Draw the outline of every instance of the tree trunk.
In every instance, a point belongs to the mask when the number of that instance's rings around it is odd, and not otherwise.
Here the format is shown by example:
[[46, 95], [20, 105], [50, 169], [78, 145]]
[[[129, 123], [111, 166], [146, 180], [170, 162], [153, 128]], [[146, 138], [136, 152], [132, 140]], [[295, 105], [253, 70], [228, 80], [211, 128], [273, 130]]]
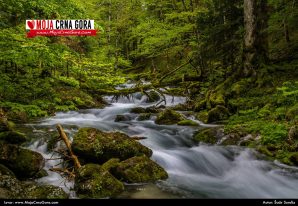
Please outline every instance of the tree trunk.
[[268, 63], [268, 35], [266, 30], [268, 26], [268, 17], [267, 4], [267, 0], [260, 0], [262, 1], [254, 0], [244, 0], [244, 25], [245, 33], [244, 37], [243, 60], [243, 73], [244, 77], [255, 76], [259, 67], [261, 63]]

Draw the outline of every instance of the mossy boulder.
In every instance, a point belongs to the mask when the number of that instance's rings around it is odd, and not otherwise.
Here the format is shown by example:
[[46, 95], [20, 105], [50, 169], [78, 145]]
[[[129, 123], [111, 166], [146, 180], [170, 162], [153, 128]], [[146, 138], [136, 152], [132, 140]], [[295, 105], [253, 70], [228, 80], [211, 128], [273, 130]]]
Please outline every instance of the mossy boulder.
[[219, 105], [209, 111], [208, 114], [207, 122], [209, 123], [218, 121], [225, 120], [229, 117], [229, 112], [227, 108], [223, 106]]
[[200, 101], [196, 102], [194, 107], [194, 111], [198, 112], [202, 110], [206, 109], [206, 100], [204, 99], [202, 100], [198, 100]]
[[27, 186], [24, 193], [27, 195], [23, 198], [30, 199], [68, 199], [68, 194], [61, 188], [51, 185], [42, 185], [32, 184]]
[[220, 142], [221, 145], [238, 145], [238, 143], [240, 143], [241, 138], [240, 134], [236, 133], [231, 133], [227, 135], [222, 138]]
[[145, 113], [159, 113], [159, 109], [154, 106], [150, 106], [150, 107], [145, 108]]
[[14, 173], [17, 177], [22, 179], [25, 178], [29, 178], [34, 177], [36, 173], [37, 173], [43, 168], [44, 164], [44, 159], [42, 155], [36, 152], [27, 149], [21, 148], [15, 145], [9, 144], [4, 144], [3, 141], [0, 145], [1, 150], [0, 151], [0, 164], [4, 165], [14, 172]]
[[138, 121], [142, 121], [149, 120], [151, 116], [151, 114], [149, 113], [143, 113], [142, 115], [141, 113], [137, 119]]
[[0, 175], [0, 199], [11, 199], [22, 198], [24, 190], [23, 186], [20, 181], [13, 176], [9, 175]]
[[138, 156], [144, 154], [149, 157], [152, 155], [152, 150], [151, 150], [135, 140], [131, 139], [128, 135], [118, 132], [105, 132], [92, 128], [81, 128], [78, 132], [74, 137], [72, 145], [72, 148], [75, 154], [82, 158], [87, 162], [103, 163], [113, 158], [119, 158], [120, 160], [124, 160], [134, 156]]
[[197, 113], [199, 114], [196, 115], [196, 119], [197, 119], [203, 122], [203, 123], [207, 123], [208, 119], [208, 112], [205, 110], [203, 110]]
[[211, 105], [211, 107], [216, 107], [214, 106], [220, 105], [224, 106], [225, 104], [225, 102], [223, 94], [219, 92], [213, 92], [215, 93], [211, 93], [211, 95], [210, 95], [208, 100], [210, 101], [207, 101], [207, 104]]
[[118, 166], [114, 169], [112, 169], [112, 174], [119, 179], [126, 182], [130, 183], [153, 182], [159, 180], [163, 180], [168, 178], [168, 174], [167, 173], [163, 168], [153, 161], [147, 157], [145, 156], [140, 156], [138, 157], [133, 157], [124, 161], [120, 162]]
[[146, 113], [157, 113], [159, 112], [159, 108], [158, 110], [155, 106], [150, 106], [152, 107], [143, 108], [145, 107], [136, 107], [131, 109], [130, 112], [133, 113], [137, 114]]
[[0, 198], [3, 199], [64, 199], [68, 198], [68, 196], [63, 190], [63, 189], [55, 186], [49, 185], [38, 185], [37, 183], [33, 182], [24, 182], [20, 181], [14, 177], [9, 175], [0, 175]]
[[0, 132], [11, 131], [12, 130], [11, 125], [10, 123], [9, 125], [9, 121], [6, 121], [8, 120], [4, 117], [0, 117]]
[[131, 119], [131, 117], [127, 115], [117, 115], [114, 121], [117, 122], [126, 121], [130, 121]]
[[292, 142], [298, 140], [298, 125], [295, 125], [291, 127], [288, 134], [288, 140]]
[[0, 135], [0, 140], [1, 140], [8, 143], [15, 144], [21, 144], [27, 141], [27, 136], [26, 138], [25, 134], [19, 132], [11, 131], [4, 131], [6, 132], [1, 132]]
[[193, 138], [194, 141], [197, 142], [202, 142], [210, 144], [216, 144], [222, 136], [222, 130], [218, 128], [205, 128], [203, 129], [198, 131], [194, 133]]
[[113, 197], [117, 195], [123, 191], [124, 187], [123, 183], [118, 180], [106, 170], [102, 169], [100, 165], [94, 164], [87, 164], [83, 166], [77, 171], [77, 173], [75, 179], [75, 189], [77, 193], [80, 198], [100, 198]]
[[296, 153], [291, 154], [289, 158], [292, 163], [297, 166], [298, 166], [298, 152], [294, 152]]
[[181, 114], [177, 112], [172, 110], [166, 109], [158, 115], [155, 121], [156, 124], [162, 124], [167, 125], [176, 124], [181, 121], [186, 119], [181, 115]]
[[176, 124], [183, 126], [196, 126], [200, 125], [196, 122], [192, 120], [183, 120], [179, 122]]
[[117, 158], [113, 158], [109, 160], [108, 161], [101, 165], [101, 168], [104, 170], [110, 171], [112, 169], [116, 168], [119, 164], [120, 160]]
[[13, 176], [15, 176], [13, 172], [5, 166], [1, 164], [0, 165], [0, 176], [3, 175], [7, 175], [15, 177]]
[[148, 100], [147, 98], [146, 102], [149, 103], [155, 102], [160, 100], [160, 96], [157, 92], [153, 91], [150, 91], [148, 94]]
[[129, 111], [132, 113], [140, 114], [141, 113], [146, 113], [146, 108], [140, 107], [136, 107], [134, 108], [133, 108]]

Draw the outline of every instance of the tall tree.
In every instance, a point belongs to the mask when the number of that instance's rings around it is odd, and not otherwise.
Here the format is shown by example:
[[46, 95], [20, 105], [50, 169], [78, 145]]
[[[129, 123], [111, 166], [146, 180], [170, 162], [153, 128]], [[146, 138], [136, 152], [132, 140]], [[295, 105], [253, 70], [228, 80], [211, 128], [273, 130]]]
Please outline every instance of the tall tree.
[[267, 0], [260, 0], [262, 1], [254, 0], [244, 0], [244, 26], [245, 32], [244, 39], [243, 62], [243, 75], [246, 77], [251, 75], [255, 75], [259, 67], [262, 62], [266, 63], [268, 60], [268, 42], [266, 29], [268, 25], [268, 17], [267, 4]]

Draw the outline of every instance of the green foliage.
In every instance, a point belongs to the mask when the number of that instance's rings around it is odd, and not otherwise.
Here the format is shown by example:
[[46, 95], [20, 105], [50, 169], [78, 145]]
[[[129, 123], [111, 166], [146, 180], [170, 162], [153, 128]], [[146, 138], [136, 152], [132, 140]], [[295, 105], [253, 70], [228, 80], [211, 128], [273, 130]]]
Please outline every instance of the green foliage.
[[69, 86], [71, 86], [75, 88], [79, 88], [80, 86], [78, 85], [80, 85], [79, 81], [72, 77], [69, 77], [59, 76], [58, 79], [65, 84]]

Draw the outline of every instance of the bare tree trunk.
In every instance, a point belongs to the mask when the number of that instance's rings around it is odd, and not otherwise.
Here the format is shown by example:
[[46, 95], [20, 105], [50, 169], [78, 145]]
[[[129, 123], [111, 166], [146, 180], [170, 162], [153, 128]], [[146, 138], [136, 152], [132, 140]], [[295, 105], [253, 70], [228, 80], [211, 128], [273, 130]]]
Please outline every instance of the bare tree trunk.
[[82, 166], [81, 165], [77, 157], [73, 152], [71, 147], [71, 143], [70, 142], [61, 125], [59, 123], [57, 126], [57, 129], [60, 135], [60, 137], [64, 142], [69, 152], [70, 156], [74, 163], [75, 168], [78, 169]]
[[267, 0], [260, 0], [262, 1], [254, 0], [244, 0], [244, 25], [245, 33], [244, 37], [243, 60], [243, 75], [246, 77], [251, 76], [255, 76], [259, 67], [261, 63], [268, 63], [268, 36], [267, 31], [268, 23], [268, 19]]
[[245, 77], [250, 75], [255, 72], [256, 66], [254, 63], [256, 58], [257, 53], [256, 49], [257, 37], [257, 0], [244, 0], [244, 26], [245, 30], [244, 41], [243, 62], [243, 74]]

